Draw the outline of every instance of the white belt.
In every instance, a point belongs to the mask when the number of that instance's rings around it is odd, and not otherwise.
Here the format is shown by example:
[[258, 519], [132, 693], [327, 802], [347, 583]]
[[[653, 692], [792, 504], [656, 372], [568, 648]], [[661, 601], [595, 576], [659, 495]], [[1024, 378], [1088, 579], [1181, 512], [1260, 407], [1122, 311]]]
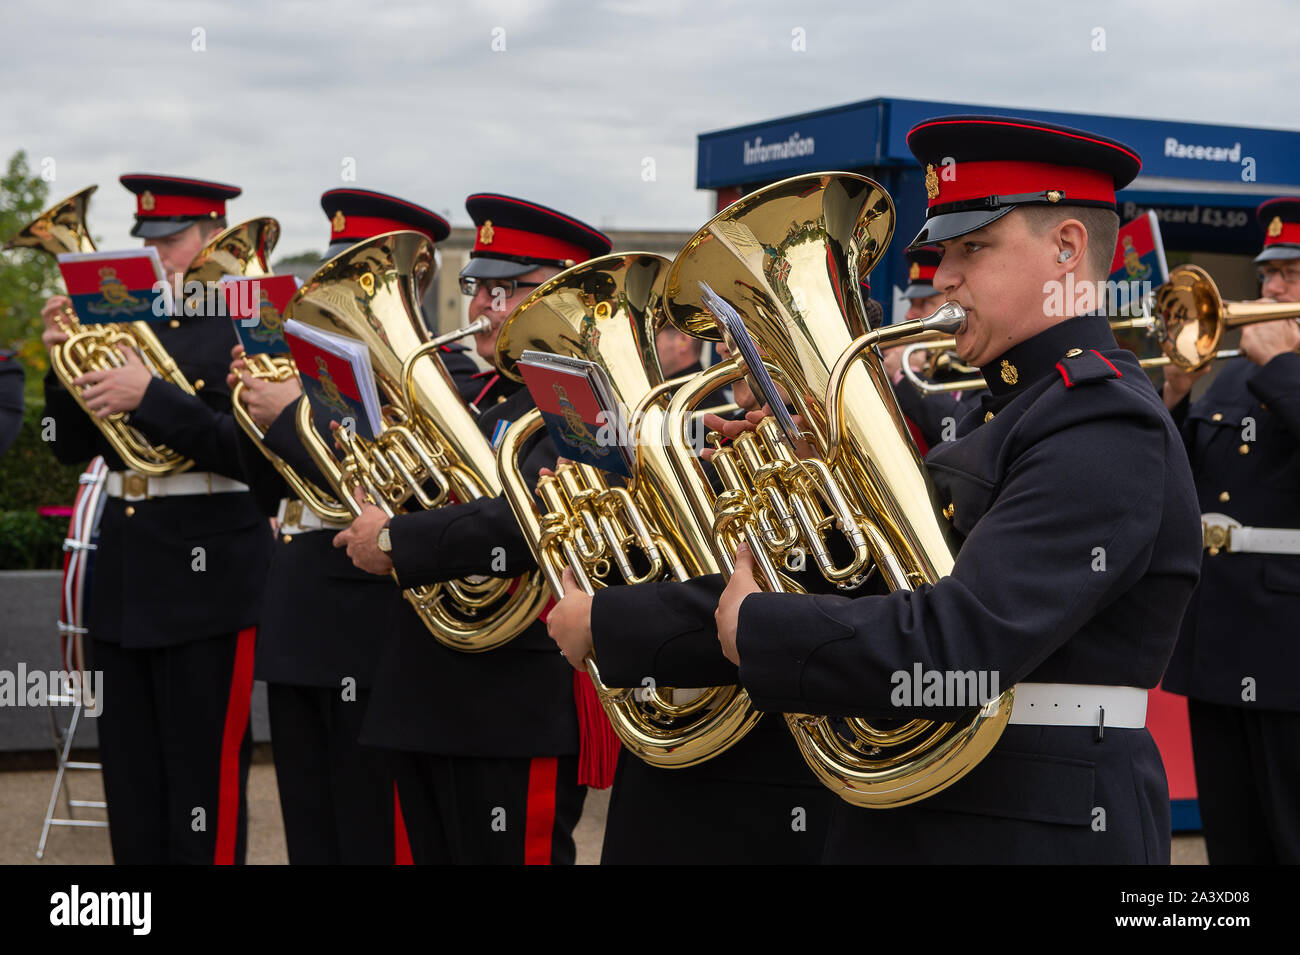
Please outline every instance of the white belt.
[[1247, 527], [1229, 516], [1219, 513], [1202, 514], [1203, 539], [1204, 547], [1210, 550], [1212, 556], [1220, 552], [1237, 553], [1285, 554], [1300, 554], [1300, 529], [1282, 528]]
[[277, 515], [281, 534], [292, 535], [322, 530], [339, 530], [349, 527], [349, 523], [338, 523], [323, 520], [297, 499], [281, 499]]
[[105, 488], [106, 496], [132, 501], [173, 496], [241, 492], [249, 491], [247, 484], [209, 472], [191, 472], [161, 477], [150, 477], [130, 470], [124, 471], [111, 471], [106, 475]]
[[1009, 724], [1052, 726], [1081, 726], [1117, 728], [1141, 728], [1145, 726], [1148, 690], [1133, 687], [1050, 683], [1017, 683]]

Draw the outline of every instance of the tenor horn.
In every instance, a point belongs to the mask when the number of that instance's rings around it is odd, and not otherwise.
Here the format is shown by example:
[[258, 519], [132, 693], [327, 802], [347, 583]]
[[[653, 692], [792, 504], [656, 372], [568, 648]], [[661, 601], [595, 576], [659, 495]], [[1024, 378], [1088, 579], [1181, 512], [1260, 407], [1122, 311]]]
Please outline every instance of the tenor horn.
[[[965, 317], [952, 302], [931, 318], [866, 333], [856, 281], [881, 257], [894, 229], [894, 207], [883, 187], [861, 175], [826, 173], [788, 179], [748, 195], [713, 218], [687, 244], [675, 260], [666, 282], [667, 314], [677, 327], [704, 329], [700, 285], [703, 281], [740, 314], [772, 377], [802, 415], [815, 458], [800, 460], [774, 417], [724, 448], [715, 435], [714, 463], [724, 489], [713, 493], [685, 436], [692, 411], [709, 392], [742, 373], [739, 358], [703, 374], [672, 396], [666, 428], [680, 472], [695, 488], [721, 562], [729, 573], [740, 541], [749, 544], [766, 590], [788, 590], [789, 556], [806, 557], [835, 586], [849, 590], [877, 571], [891, 589], [914, 589], [950, 573], [954, 560], [924, 465], [908, 433], [875, 345], [903, 344], [913, 336], [957, 331]], [[807, 763], [822, 782], [853, 805], [881, 808], [905, 805], [937, 793], [967, 774], [993, 748], [1009, 719], [1014, 690], [1008, 690], [962, 722], [888, 721], [787, 713], [785, 718]], [[837, 559], [829, 538], [840, 534], [848, 556]]]
[[[197, 255], [185, 273], [183, 284], [200, 283], [204, 289], [214, 288], [228, 275], [251, 279], [272, 276], [270, 257], [279, 237], [280, 229], [278, 221], [269, 217], [261, 217], [237, 224], [214, 236]], [[296, 496], [323, 520], [341, 523], [350, 520], [352, 512], [312, 480], [300, 474], [265, 444], [265, 434], [252, 418], [241, 399], [245, 385], [241, 379], [235, 383], [231, 396], [232, 412], [236, 422], [273, 466]], [[246, 369], [254, 378], [276, 382], [298, 377], [291, 355], [254, 354], [244, 356]]]
[[[403, 231], [384, 234], [353, 245], [324, 264], [298, 291], [285, 310], [285, 317], [360, 341], [367, 347], [384, 409], [384, 426], [373, 442], [343, 427], [334, 432], [344, 454], [338, 459], [315, 429], [308, 403], [300, 401], [297, 424], [300, 438], [331, 486], [332, 494], [356, 516], [361, 510], [353, 495], [358, 491], [390, 515], [413, 509], [427, 509], [501, 494], [494, 453], [434, 352], [448, 337], [430, 340], [420, 309], [420, 290], [434, 268], [433, 243], [417, 232]], [[513, 579], [474, 577], [405, 589], [402, 593], [437, 640], [463, 653], [489, 651], [513, 639], [536, 619], [548, 598], [539, 570]], [[477, 330], [471, 327], [449, 337], [463, 337]]]
[[[647, 252], [603, 256], [570, 268], [537, 289], [514, 310], [503, 325], [497, 341], [497, 365], [505, 375], [521, 381], [517, 363], [526, 348], [593, 361], [603, 369], [628, 417], [627, 439], [635, 449], [635, 470], [627, 486], [607, 480], [605, 473], [585, 463], [565, 463], [540, 478], [535, 497], [521, 470], [524, 449], [543, 424], [540, 412], [533, 409], [508, 428], [498, 453], [498, 467], [508, 500], [557, 599], [564, 594], [561, 576], [567, 565], [587, 594], [611, 585], [687, 579], [720, 571], [704, 528], [697, 519], [661, 438], [665, 407], [675, 383], [663, 381], [654, 340], [663, 319], [659, 307], [668, 259]], [[612, 727], [629, 751], [651, 765], [669, 769], [696, 765], [728, 749], [753, 728], [760, 716], [740, 686], [694, 689], [661, 687], [611, 688], [602, 681], [596, 660], [588, 656], [585, 666]]]
[[[100, 418], [85, 404], [81, 388], [72, 382], [87, 372], [121, 366], [126, 362], [118, 347], [123, 344], [137, 351], [154, 374], [193, 395], [195, 391], [146, 322], [81, 325], [72, 307], [66, 305], [56, 320], [68, 339], [50, 348], [51, 368], [62, 385], [103, 434], [127, 468], [154, 478], [185, 471], [193, 466], [193, 461], [163, 445], [153, 445], [141, 432], [128, 424], [125, 412]], [[60, 254], [96, 251], [85, 218], [90, 195], [98, 188], [93, 185], [51, 206], [8, 241], [3, 249], [33, 248], [55, 257]]]

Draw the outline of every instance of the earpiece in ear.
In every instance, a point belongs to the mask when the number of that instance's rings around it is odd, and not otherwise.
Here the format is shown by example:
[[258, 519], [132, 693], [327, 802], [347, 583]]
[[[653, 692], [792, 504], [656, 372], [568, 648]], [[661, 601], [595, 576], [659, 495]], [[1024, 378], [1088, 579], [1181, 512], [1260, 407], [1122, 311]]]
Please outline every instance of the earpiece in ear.
[[1058, 263], [1064, 263], [1072, 257], [1072, 252], [1068, 250], [1063, 250], [1058, 256]]

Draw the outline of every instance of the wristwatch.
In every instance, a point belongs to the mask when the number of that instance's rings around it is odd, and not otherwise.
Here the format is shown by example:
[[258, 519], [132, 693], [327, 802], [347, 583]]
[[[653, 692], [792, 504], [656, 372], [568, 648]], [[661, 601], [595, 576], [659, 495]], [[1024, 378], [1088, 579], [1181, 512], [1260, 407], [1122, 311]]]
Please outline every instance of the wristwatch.
[[389, 522], [387, 520], [377, 535], [377, 546], [379, 550], [387, 554], [391, 554], [391, 546], [389, 526]]

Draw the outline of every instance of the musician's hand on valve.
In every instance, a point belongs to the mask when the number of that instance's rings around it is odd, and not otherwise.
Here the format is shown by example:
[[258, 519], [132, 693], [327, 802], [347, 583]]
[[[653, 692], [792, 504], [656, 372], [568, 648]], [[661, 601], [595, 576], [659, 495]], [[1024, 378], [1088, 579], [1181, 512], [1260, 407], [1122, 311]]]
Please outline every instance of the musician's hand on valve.
[[74, 385], [83, 388], [82, 397], [89, 409], [99, 418], [105, 418], [116, 413], [133, 411], [138, 407], [153, 376], [133, 348], [119, 343], [118, 348], [125, 361], [123, 366], [91, 371], [74, 379]]
[[547, 620], [547, 633], [560, 649], [561, 653], [575, 670], [586, 671], [585, 657], [592, 652], [593, 642], [591, 627], [592, 596], [581, 589], [571, 568], [565, 567], [563, 573], [563, 597], [552, 608]]
[[237, 344], [231, 348], [231, 360], [226, 380], [227, 387], [232, 390], [239, 381], [240, 374], [246, 366], [244, 359], [244, 354], [245, 350], [243, 344]]
[[742, 544], [737, 548], [734, 570], [726, 587], [720, 597], [715, 614], [716, 627], [723, 654], [730, 661], [739, 667], [740, 661], [737, 640], [738, 618], [741, 606], [745, 598], [761, 590], [755, 579], [753, 556], [746, 545]]
[[241, 400], [258, 427], [264, 431], [272, 424], [284, 409], [301, 397], [302, 390], [297, 378], [291, 377], [278, 382], [257, 378], [246, 372], [241, 370], [240, 375], [243, 385]]
[[1300, 350], [1300, 323], [1293, 319], [1282, 319], [1243, 326], [1240, 343], [1240, 348], [1249, 360], [1259, 366], [1265, 365], [1276, 356]]
[[67, 296], [57, 295], [48, 299], [42, 308], [41, 315], [44, 327], [41, 338], [43, 345], [48, 349], [67, 340], [69, 336], [56, 322], [65, 309], [71, 306], [70, 300]]
[[361, 513], [348, 528], [338, 533], [333, 540], [333, 547], [338, 548], [346, 547], [348, 555], [356, 567], [368, 573], [380, 576], [388, 574], [393, 570], [393, 564], [389, 555], [378, 548], [378, 534], [388, 520], [388, 516], [378, 507], [365, 501], [363, 492], [358, 489], [354, 493], [354, 497], [361, 506]]

